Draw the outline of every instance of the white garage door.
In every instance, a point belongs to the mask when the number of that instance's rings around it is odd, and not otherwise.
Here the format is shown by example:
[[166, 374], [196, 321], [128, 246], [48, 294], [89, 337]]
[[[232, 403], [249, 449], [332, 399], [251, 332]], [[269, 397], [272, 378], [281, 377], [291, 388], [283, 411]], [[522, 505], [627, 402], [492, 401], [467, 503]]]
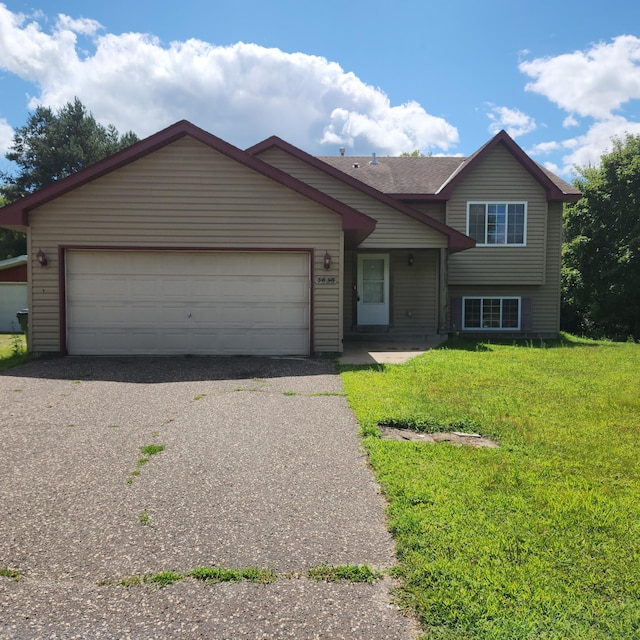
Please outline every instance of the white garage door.
[[181, 354], [228, 355], [309, 355], [310, 303], [309, 253], [260, 252], [76, 251], [66, 253], [67, 350], [70, 355], [173, 355]]

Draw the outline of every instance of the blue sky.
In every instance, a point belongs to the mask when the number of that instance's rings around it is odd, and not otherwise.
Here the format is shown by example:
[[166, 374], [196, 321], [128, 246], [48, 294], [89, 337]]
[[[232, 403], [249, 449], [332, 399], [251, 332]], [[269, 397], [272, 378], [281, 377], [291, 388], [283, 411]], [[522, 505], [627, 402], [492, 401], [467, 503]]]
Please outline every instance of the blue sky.
[[15, 128], [25, 123], [30, 109], [41, 103], [57, 108], [77, 95], [102, 123], [114, 123], [121, 132], [131, 129], [143, 137], [184, 118], [238, 146], [247, 147], [275, 133], [312, 154], [330, 155], [344, 145], [349, 155], [394, 154], [415, 149], [434, 154], [470, 155], [502, 127], [535, 159], [569, 179], [573, 165], [596, 163], [614, 135], [640, 134], [640, 3], [617, 0], [602, 2], [491, 0], [394, 0], [307, 1], [299, 0], [185, 0], [181, 3], [143, 0], [96, 2], [69, 0], [0, 1], [0, 152], [5, 153]]

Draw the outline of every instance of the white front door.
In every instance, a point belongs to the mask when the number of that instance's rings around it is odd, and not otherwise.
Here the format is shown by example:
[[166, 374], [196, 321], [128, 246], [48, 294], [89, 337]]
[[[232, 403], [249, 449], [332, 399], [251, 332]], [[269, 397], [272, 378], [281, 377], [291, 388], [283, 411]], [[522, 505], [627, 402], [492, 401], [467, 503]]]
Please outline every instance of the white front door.
[[389, 254], [359, 254], [357, 262], [357, 325], [389, 325]]

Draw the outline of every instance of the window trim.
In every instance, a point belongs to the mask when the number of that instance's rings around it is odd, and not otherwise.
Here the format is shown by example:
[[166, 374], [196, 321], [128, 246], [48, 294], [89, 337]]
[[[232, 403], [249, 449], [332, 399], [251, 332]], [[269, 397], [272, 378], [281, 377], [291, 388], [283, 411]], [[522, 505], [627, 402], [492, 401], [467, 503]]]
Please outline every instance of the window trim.
[[[524, 205], [524, 214], [523, 243], [489, 243], [476, 241], [476, 247], [523, 247], [527, 246], [528, 207], [528, 201], [494, 200], [474, 200], [472, 201], [467, 201], [466, 214], [466, 235], [470, 237], [470, 209], [471, 205], [485, 205], [485, 240], [487, 237], [487, 205], [504, 205], [508, 207], [510, 205]], [[508, 234], [508, 229], [504, 232]]]
[[[482, 296], [462, 296], [462, 315], [461, 322], [463, 331], [493, 332], [502, 331], [521, 331], [522, 323], [522, 296], [497, 296], [486, 295]], [[494, 300], [499, 299], [501, 303], [500, 310], [500, 327], [470, 327], [466, 326], [466, 304], [467, 300], [481, 300], [480, 318], [482, 321], [482, 308], [484, 301], [489, 299]], [[517, 327], [503, 327], [503, 300], [518, 300], [518, 322]]]

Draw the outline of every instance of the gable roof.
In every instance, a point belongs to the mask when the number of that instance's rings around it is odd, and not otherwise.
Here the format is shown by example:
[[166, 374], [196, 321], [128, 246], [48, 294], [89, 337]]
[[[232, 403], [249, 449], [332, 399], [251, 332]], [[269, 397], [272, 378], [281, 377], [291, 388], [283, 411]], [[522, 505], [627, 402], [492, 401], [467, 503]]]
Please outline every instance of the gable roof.
[[357, 179], [398, 199], [443, 200], [448, 199], [456, 185], [497, 145], [503, 145], [546, 191], [547, 201], [577, 201], [581, 196], [580, 191], [547, 169], [532, 160], [505, 131], [501, 131], [469, 157], [377, 157], [377, 164], [371, 165], [369, 157], [322, 157], [321, 160]]
[[342, 217], [342, 226], [347, 244], [357, 245], [374, 231], [376, 224], [375, 220], [314, 188], [252, 155], [209, 133], [187, 121], [182, 120], [98, 162], [10, 204], [0, 209], [0, 226], [8, 226], [26, 229], [29, 225], [29, 212], [34, 209], [102, 176], [127, 165], [186, 136], [191, 137], [234, 160], [333, 211]]
[[438, 221], [433, 218], [406, 205], [371, 185], [357, 179], [352, 175], [321, 159], [313, 156], [275, 136], [271, 136], [263, 141], [247, 149], [247, 152], [256, 156], [271, 148], [276, 148], [294, 157], [379, 201], [405, 215], [447, 236], [449, 252], [455, 252], [474, 247], [476, 242], [464, 234]]

